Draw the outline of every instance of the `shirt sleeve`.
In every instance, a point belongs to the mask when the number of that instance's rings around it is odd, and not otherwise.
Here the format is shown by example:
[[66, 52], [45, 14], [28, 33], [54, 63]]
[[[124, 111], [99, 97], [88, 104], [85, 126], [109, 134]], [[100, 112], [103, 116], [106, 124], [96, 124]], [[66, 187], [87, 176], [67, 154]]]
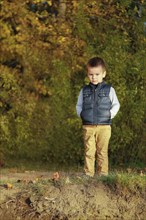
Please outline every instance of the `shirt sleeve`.
[[111, 115], [111, 119], [115, 117], [118, 112], [120, 107], [120, 103], [119, 102], [115, 91], [113, 87], [111, 87], [110, 92], [109, 94], [112, 105], [110, 111]]
[[82, 88], [79, 94], [76, 106], [76, 111], [79, 118], [82, 110], [83, 98], [83, 90]]

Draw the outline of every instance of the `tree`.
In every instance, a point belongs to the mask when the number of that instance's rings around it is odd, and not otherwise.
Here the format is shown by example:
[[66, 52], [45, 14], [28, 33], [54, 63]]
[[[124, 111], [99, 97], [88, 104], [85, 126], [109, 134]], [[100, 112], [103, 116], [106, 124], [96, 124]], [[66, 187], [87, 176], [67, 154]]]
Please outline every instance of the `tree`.
[[75, 109], [78, 93], [83, 84], [87, 82], [85, 65], [90, 57], [97, 56], [103, 57], [107, 63], [108, 69], [107, 82], [111, 82], [115, 88], [121, 105], [120, 112], [113, 121], [113, 133], [110, 145], [110, 161], [119, 163], [129, 161], [133, 162], [144, 161], [146, 125], [144, 120], [146, 112], [145, 107], [146, 100], [145, 93], [146, 86], [145, 69], [145, 51], [146, 39], [143, 30], [143, 25], [146, 14], [144, 9], [140, 18], [134, 17], [139, 9], [131, 7], [132, 1], [105, 1], [107, 0], [94, 1], [85, 0], [79, 1], [75, 0], [69, 1], [43, 1], [39, 0], [29, 1], [6, 1], [1, 1], [1, 19], [0, 23], [1, 29], [1, 60], [0, 87], [1, 91], [0, 96], [0, 143], [0, 151], [8, 157], [13, 156], [18, 157], [35, 159], [60, 163], [83, 163], [83, 154], [82, 127], [80, 119], [77, 118]]

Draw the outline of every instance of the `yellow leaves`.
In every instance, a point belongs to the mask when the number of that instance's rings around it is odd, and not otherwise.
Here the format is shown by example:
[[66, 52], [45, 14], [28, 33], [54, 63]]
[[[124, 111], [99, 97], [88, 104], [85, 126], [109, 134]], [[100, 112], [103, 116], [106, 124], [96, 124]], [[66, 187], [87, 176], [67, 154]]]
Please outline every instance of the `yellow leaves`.
[[127, 36], [128, 36], [128, 32], [126, 31], [127, 30], [123, 31], [123, 34]]
[[77, 64], [76, 67], [76, 69], [81, 70], [82, 68], [83, 67]]
[[42, 1], [40, 0], [35, 0], [32, 2], [36, 3], [40, 3]]
[[47, 2], [49, 6], [52, 6], [52, 2], [53, 1], [49, 0]]
[[22, 29], [20, 28], [22, 27], [18, 26], [16, 28], [17, 31], [20, 31]]
[[53, 31], [53, 29], [54, 29], [52, 25], [48, 25], [48, 29], [49, 31]]
[[42, 0], [33, 0], [33, 3], [37, 4], [42, 2]]
[[77, 8], [79, 4], [80, 3], [76, 0], [73, 0], [73, 1], [72, 5], [73, 3], [73, 8], [76, 9], [77, 9]]
[[10, 134], [9, 126], [9, 123], [8, 118], [4, 115], [3, 114], [0, 118], [0, 127], [5, 136], [6, 140], [9, 136]]
[[48, 95], [50, 95], [50, 91], [48, 91], [47, 87], [44, 85], [42, 81], [37, 81], [37, 79], [34, 83], [34, 86], [36, 90], [39, 94]]
[[1, 22], [0, 25], [1, 34], [1, 38], [5, 38], [9, 37], [11, 33], [11, 29], [9, 25], [8, 27], [8, 24]]
[[16, 69], [12, 69], [11, 72], [8, 67], [0, 65], [2, 66], [0, 66], [1, 76], [1, 81], [3, 85], [3, 89], [4, 88], [8, 91], [12, 89], [13, 86], [13, 89], [17, 87], [17, 78], [14, 76], [17, 74], [17, 70]]
[[66, 40], [67, 39], [63, 36], [59, 36], [58, 41], [60, 43], [64, 43]]
[[59, 23], [56, 23], [53, 25], [54, 29], [58, 35], [67, 36], [71, 34], [72, 32], [72, 27], [71, 29], [70, 24], [65, 21], [62, 22], [60, 19]]
[[[21, 43], [24, 41], [29, 40], [26, 38], [29, 38], [25, 35], [20, 33], [16, 35], [15, 38], [18, 43], [20, 42]], [[21, 47], [22, 45], [20, 47], [20, 44], [18, 45], [16, 43], [16, 48], [19, 47], [17, 48]]]
[[44, 32], [48, 30], [46, 26], [42, 24], [40, 24], [38, 28], [40, 32]]
[[43, 86], [42, 81], [36, 81], [34, 82], [34, 86], [38, 92], [39, 91], [41, 90]]
[[89, 2], [88, 4], [84, 4], [83, 9], [84, 7], [84, 12], [89, 14], [91, 16], [99, 15], [100, 11], [99, 6], [99, 4], [97, 4], [97, 1], [92, 1], [94, 2]]
[[71, 47], [75, 50], [73, 51], [78, 50], [80, 51], [83, 50], [86, 45], [86, 42], [83, 40], [79, 38], [75, 38], [71, 40], [73, 41], [69, 42], [71, 43]]
[[3, 105], [3, 104], [0, 100], [0, 107], [4, 106]]
[[[42, 3], [43, 3], [43, 0], [33, 0], [33, 3], [37, 4]], [[52, 0], [48, 0], [46, 1], [50, 7], [52, 4]]]
[[135, 12], [139, 11], [138, 10], [137, 6], [135, 6], [133, 10]]
[[[57, 26], [53, 27], [54, 29], [53, 35], [54, 37], [53, 41], [56, 45], [56, 41], [58, 46], [59, 45], [61, 50], [62, 48], [65, 51], [69, 49], [71, 45], [72, 41], [71, 35], [72, 31], [72, 30], [68, 24], [66, 23], [61, 23], [58, 27], [58, 23]], [[52, 39], [51, 40], [52, 42]]]

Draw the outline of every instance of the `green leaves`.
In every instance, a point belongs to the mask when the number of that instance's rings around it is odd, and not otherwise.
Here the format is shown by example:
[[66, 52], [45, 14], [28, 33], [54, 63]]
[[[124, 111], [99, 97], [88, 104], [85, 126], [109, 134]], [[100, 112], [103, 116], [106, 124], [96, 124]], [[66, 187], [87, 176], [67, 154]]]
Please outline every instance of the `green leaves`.
[[120, 1], [116, 2], [112, 1], [93, 1], [84, 0], [79, 2], [76, 0], [66, 1], [62, 17], [59, 13], [61, 6], [56, 4], [52, 1], [47, 1], [48, 6], [44, 6], [41, 0], [31, 2], [32, 5], [39, 8], [31, 9], [26, 1], [12, 2], [2, 1], [1, 5], [2, 9], [0, 25], [2, 32], [0, 54], [1, 52], [0, 81], [0, 122], [1, 148], [8, 155], [13, 155], [31, 158], [58, 161], [58, 163], [83, 163], [83, 143], [81, 127], [81, 121], [76, 115], [75, 107], [79, 91], [84, 83], [88, 83], [86, 76], [86, 70], [85, 66], [88, 60], [94, 56], [101, 56], [107, 64], [107, 74], [106, 81], [111, 83], [115, 89], [121, 105], [120, 111], [113, 121], [113, 131], [110, 145], [112, 153], [110, 159], [117, 158], [117, 161], [141, 159], [144, 161], [143, 156], [145, 135], [146, 131], [145, 124], [145, 102], [146, 78], [145, 71], [146, 67], [145, 56], [145, 52], [146, 42], [143, 27], [145, 9], [143, 9], [142, 17], [139, 20], [134, 17], [136, 12], [130, 1]]

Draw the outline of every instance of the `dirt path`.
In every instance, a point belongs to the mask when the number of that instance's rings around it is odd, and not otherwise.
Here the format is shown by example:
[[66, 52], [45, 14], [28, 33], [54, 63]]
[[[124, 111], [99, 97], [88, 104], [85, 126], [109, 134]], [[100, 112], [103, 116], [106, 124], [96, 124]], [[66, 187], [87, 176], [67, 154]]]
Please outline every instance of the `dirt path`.
[[125, 189], [115, 186], [111, 188], [105, 183], [100, 181], [96, 178], [90, 179], [85, 179], [81, 177], [80, 173], [69, 173], [59, 172], [59, 179], [52, 180], [53, 172], [33, 172], [1, 174], [0, 211], [1, 220], [12, 219], [28, 219], [67, 220], [146, 220], [146, 199], [145, 192], [141, 193], [139, 190], [135, 193], [131, 192], [126, 188]]
[[[22, 188], [20, 184], [18, 184], [16, 183], [20, 180], [25, 183], [26, 181], [26, 185], [29, 181], [36, 180], [34, 179], [42, 177], [43, 179], [47, 178], [51, 178], [52, 173], [44, 172], [30, 171], [26, 171], [23, 173], [18, 173], [14, 170], [13, 172], [13, 170], [9, 173], [0, 173], [0, 180], [2, 184], [1, 183], [0, 194], [0, 203], [1, 203], [6, 199], [11, 196], [19, 192], [21, 192]], [[5, 184], [6, 184], [8, 183], [12, 184], [12, 188], [10, 189], [8, 189], [2, 186]]]

